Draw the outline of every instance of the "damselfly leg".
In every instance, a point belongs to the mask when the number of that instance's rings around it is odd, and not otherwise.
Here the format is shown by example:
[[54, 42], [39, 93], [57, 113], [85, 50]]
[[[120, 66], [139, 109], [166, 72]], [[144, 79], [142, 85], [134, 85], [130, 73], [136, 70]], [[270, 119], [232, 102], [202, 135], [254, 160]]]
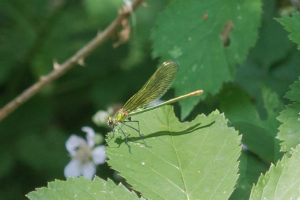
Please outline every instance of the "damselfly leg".
[[[134, 130], [138, 133], [140, 138], [142, 139], [145, 146], [149, 147], [146, 143], [144, 139], [142, 134], [141, 133], [139, 123], [139, 121], [131, 120], [126, 121], [122, 122], [123, 125], [128, 127]], [[138, 129], [128, 124], [125, 123], [129, 123], [127, 122], [133, 122], [138, 124]]]
[[121, 131], [124, 136], [125, 142], [128, 147], [130, 153], [131, 153], [131, 149], [128, 143], [128, 138], [124, 131], [123, 132], [122, 126], [121, 128], [118, 124], [119, 131], [120, 129]]

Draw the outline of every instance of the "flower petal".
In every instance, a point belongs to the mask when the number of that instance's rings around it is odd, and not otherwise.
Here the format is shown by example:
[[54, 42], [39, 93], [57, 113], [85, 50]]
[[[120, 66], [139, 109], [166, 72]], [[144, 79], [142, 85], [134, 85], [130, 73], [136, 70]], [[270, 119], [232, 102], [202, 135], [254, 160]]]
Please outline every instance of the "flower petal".
[[85, 132], [86, 132], [86, 136], [87, 142], [89, 146], [89, 147], [93, 147], [95, 143], [94, 139], [95, 137], [95, 132], [91, 127], [85, 126], [83, 128], [82, 126], [82, 131]]
[[68, 140], [67, 140], [65, 145], [67, 150], [71, 156], [75, 156], [76, 152], [76, 149], [81, 145], [87, 144], [86, 143], [86, 141], [82, 138], [76, 135], [71, 135]]
[[97, 146], [92, 152], [92, 156], [93, 160], [96, 165], [105, 163], [106, 157], [104, 145], [100, 145], [102, 146]]
[[83, 165], [81, 170], [82, 170], [81, 172], [84, 177], [91, 179], [93, 178], [96, 172], [96, 168], [95, 164], [92, 163], [92, 162], [88, 162], [90, 163], [87, 163]]
[[66, 178], [69, 177], [76, 177], [81, 175], [82, 167], [79, 161], [78, 161], [74, 159], [70, 161], [64, 169], [64, 175]]
[[242, 149], [243, 151], [247, 151], [248, 149], [248, 147], [244, 144], [242, 144]]

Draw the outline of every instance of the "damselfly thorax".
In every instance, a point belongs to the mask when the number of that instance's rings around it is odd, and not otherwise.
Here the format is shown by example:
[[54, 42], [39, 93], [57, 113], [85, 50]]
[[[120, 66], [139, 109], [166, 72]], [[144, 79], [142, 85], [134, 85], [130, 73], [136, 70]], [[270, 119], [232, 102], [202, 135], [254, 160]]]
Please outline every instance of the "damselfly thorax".
[[112, 127], [118, 123], [121, 123], [129, 119], [130, 121], [129, 113], [123, 109], [120, 109], [115, 115], [114, 117], [109, 117], [108, 119], [108, 123], [107, 121], [108, 126]]

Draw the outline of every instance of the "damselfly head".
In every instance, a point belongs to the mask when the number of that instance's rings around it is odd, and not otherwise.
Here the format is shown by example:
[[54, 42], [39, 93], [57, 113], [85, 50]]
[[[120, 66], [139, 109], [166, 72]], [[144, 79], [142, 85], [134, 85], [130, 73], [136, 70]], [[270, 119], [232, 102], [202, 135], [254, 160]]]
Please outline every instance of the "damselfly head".
[[107, 123], [108, 126], [112, 127], [114, 125], [114, 121], [112, 117], [109, 117]]

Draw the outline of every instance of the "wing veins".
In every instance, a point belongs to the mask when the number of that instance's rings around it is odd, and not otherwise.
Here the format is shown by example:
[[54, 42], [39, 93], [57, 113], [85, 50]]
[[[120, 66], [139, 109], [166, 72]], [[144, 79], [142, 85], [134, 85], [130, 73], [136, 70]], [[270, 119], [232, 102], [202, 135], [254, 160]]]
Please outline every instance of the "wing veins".
[[171, 85], [177, 71], [177, 65], [175, 62], [169, 61], [168, 62], [164, 62], [155, 72], [150, 78], [137, 93], [130, 98], [125, 104], [123, 108], [124, 111], [130, 112], [143, 107], [150, 103], [151, 102], [159, 98], [163, 95], [164, 95]]

